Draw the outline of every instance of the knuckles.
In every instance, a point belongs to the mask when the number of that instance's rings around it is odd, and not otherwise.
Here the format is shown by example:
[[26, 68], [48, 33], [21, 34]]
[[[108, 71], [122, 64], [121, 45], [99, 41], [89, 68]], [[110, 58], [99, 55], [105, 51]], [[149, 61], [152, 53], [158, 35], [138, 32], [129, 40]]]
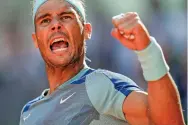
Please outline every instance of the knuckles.
[[125, 21], [128, 17], [130, 20], [136, 20], [140, 19], [138, 13], [134, 12], [127, 12], [129, 13], [125, 13], [124, 19]]
[[138, 26], [139, 27], [141, 26], [142, 28], [142, 22], [137, 12], [128, 12], [124, 14], [120, 14], [116, 16], [115, 15], [112, 19], [112, 22], [116, 28], [118, 28], [119, 30], [123, 30], [121, 31], [128, 29], [126, 30], [131, 29]]
[[116, 25], [120, 25], [118, 24], [129, 22], [133, 20], [133, 21], [137, 21], [140, 20], [138, 13], [134, 12], [129, 12], [124, 14], [120, 14], [118, 15], [113, 17], [112, 19], [112, 23]]
[[136, 12], [131, 13], [136, 17], [138, 16], [138, 13]]
[[129, 12], [125, 13], [123, 17], [126, 18], [132, 18], [139, 17], [138, 13], [136, 12]]

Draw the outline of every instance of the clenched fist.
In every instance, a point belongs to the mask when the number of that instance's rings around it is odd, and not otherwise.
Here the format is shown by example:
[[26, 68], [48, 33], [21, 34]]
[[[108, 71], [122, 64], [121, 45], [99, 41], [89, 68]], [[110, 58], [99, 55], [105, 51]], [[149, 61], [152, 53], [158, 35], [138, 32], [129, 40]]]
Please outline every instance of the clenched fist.
[[133, 12], [129, 12], [127, 13], [118, 15], [112, 18], [112, 22], [114, 26], [111, 33], [113, 37], [114, 37], [120, 41], [124, 46], [132, 50], [136, 50], [139, 51], [145, 49], [150, 43], [150, 37], [148, 32], [146, 28], [142, 22], [141, 21], [137, 13]]

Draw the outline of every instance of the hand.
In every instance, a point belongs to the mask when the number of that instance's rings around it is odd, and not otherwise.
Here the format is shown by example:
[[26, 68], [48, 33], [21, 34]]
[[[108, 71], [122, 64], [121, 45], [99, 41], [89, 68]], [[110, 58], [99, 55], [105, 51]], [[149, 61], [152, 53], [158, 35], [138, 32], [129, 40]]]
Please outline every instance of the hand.
[[126, 47], [132, 50], [136, 50], [139, 51], [145, 49], [150, 43], [150, 36], [146, 28], [142, 22], [141, 21], [137, 13], [133, 12], [129, 12], [127, 13], [118, 15], [112, 18], [112, 22], [114, 26], [111, 33], [113, 37], [117, 39]]

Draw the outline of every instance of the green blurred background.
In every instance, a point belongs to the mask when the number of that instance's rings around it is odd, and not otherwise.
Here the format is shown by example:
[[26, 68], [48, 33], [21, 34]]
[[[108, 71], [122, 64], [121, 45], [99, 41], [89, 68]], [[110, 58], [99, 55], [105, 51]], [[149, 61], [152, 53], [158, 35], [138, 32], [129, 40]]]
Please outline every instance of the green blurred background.
[[[170, 67], [170, 71], [179, 89], [185, 119], [187, 122], [187, 29], [187, 0], [85, 0], [86, 4], [87, 20], [93, 25], [93, 32], [92, 39], [87, 42], [87, 57], [92, 60], [86, 64], [93, 68], [101, 68], [124, 74], [132, 79], [140, 86], [147, 91], [147, 83], [144, 81], [140, 65], [135, 54], [131, 51], [125, 48], [116, 40], [110, 35], [111, 30], [113, 26], [111, 22], [112, 16], [122, 13], [133, 11], [138, 13], [152, 36], [154, 36], [162, 48], [166, 59]], [[48, 82], [46, 77], [44, 63], [40, 55], [39, 51], [35, 49], [31, 38], [31, 34], [33, 30], [31, 11], [31, 1], [27, 0], [1, 0], [0, 3], [0, 100], [0, 125], [18, 125], [21, 110], [25, 103], [41, 94], [42, 90], [48, 87]]]

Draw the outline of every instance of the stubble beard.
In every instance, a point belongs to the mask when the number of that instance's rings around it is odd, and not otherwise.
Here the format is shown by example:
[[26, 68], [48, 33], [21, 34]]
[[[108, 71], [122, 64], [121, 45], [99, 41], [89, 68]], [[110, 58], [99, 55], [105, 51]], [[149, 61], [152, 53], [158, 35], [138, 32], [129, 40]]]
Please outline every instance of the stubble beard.
[[59, 68], [63, 70], [63, 69], [67, 69], [66, 68], [71, 66], [74, 67], [78, 64], [79, 66], [79, 63], [83, 63], [85, 54], [85, 45], [84, 44], [80, 45], [83, 46], [78, 48], [80, 48], [75, 56], [74, 54], [73, 56], [70, 60], [70, 61], [63, 64], [57, 64], [59, 65], [53, 64], [53, 62], [48, 59], [43, 58], [45, 59], [44, 60], [46, 64], [47, 67], [51, 69], [55, 69]]

